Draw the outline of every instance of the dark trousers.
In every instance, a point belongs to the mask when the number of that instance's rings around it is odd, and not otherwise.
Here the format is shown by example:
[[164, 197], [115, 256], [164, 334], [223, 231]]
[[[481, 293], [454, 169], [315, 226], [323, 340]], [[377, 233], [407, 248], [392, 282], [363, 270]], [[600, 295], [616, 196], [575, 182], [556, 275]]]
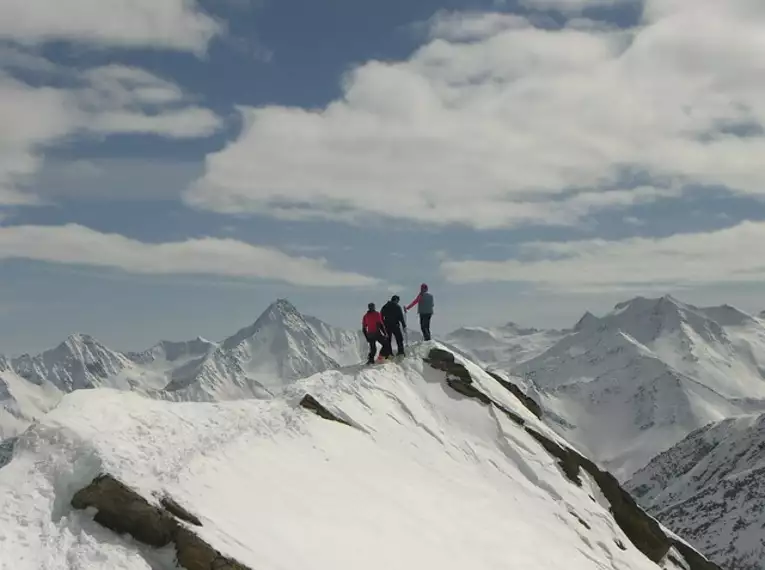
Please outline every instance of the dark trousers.
[[420, 314], [419, 316], [421, 329], [423, 336], [424, 340], [427, 341], [431, 340], [430, 321], [431, 323], [432, 313], [430, 314]]
[[[397, 352], [400, 356], [404, 354], [404, 341], [402, 332], [400, 324], [385, 323], [386, 328], [390, 334], [389, 340], [392, 344], [392, 340], [395, 336], [397, 348]], [[392, 352], [392, 345], [391, 346], [391, 354]]]
[[370, 363], [374, 362], [377, 351], [377, 343], [379, 342], [382, 346], [379, 354], [384, 357], [392, 355], [392, 351], [389, 338], [380, 333], [371, 335], [367, 335], [367, 339], [369, 344], [369, 349], [368, 362]]

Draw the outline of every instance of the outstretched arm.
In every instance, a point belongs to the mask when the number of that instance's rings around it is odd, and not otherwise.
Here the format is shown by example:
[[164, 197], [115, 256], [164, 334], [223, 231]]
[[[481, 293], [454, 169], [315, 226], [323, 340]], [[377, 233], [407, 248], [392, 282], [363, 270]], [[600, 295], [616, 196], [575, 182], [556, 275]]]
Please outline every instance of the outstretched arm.
[[421, 297], [422, 293], [421, 293], [417, 295], [417, 297], [407, 306], [406, 306], [405, 310], [407, 310], [407, 311], [413, 307], [417, 304], [418, 304], [421, 299]]

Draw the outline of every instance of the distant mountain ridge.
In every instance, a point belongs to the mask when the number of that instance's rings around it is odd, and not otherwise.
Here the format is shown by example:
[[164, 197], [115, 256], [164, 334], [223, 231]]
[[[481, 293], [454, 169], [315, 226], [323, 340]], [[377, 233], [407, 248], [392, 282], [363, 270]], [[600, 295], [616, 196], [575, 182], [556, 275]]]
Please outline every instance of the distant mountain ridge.
[[[495, 328], [463, 327], [446, 335], [443, 341], [483, 365], [511, 373], [545, 409], [548, 421], [563, 435], [624, 479], [654, 456], [705, 423], [765, 409], [765, 322], [730, 306], [698, 308], [667, 296], [656, 299], [640, 297], [617, 304], [612, 312], [601, 318], [587, 312], [571, 330], [542, 330], [511, 323]], [[359, 332], [338, 328], [301, 313], [286, 299], [277, 299], [255, 321], [222, 340], [162, 341], [142, 352], [113, 351], [89, 335], [73, 334], [57, 347], [35, 356], [25, 355], [12, 359], [0, 358], [0, 378], [5, 378], [7, 396], [0, 400], [6, 423], [17, 427], [5, 429], [7, 437], [64, 393], [83, 388], [107, 387], [138, 391], [159, 399], [209, 401], [243, 398], [269, 398], [285, 384], [320, 371], [362, 362], [367, 345]], [[420, 339], [416, 331], [410, 330], [410, 342]]]
[[638, 297], [618, 304], [602, 318], [587, 312], [572, 329], [555, 332], [547, 337], [548, 346], [538, 345], [536, 351], [526, 349], [526, 357], [507, 358], [501, 350], [513, 352], [525, 340], [523, 335], [496, 343], [496, 334], [483, 345], [473, 346], [470, 354], [490, 365], [494, 365], [520, 378], [543, 407], [549, 420], [560, 433], [624, 480], [655, 456], [701, 426], [733, 416], [765, 410], [765, 321], [730, 306], [700, 308], [682, 302], [671, 296], [656, 298]]
[[[670, 528], [694, 539], [694, 543], [716, 559], [741, 570], [765, 570], [755, 561], [765, 555], [756, 539], [764, 523], [758, 510], [737, 503], [765, 500], [759, 482], [765, 474], [761, 452], [765, 445], [762, 423], [751, 424], [765, 409], [765, 320], [731, 306], [697, 307], [668, 296], [653, 299], [638, 297], [618, 304], [601, 318], [587, 311], [570, 330], [542, 330], [510, 323], [494, 328], [462, 327], [444, 336], [444, 344], [518, 385], [542, 407], [544, 423], [625, 482], [647, 508]], [[363, 362], [367, 345], [359, 332], [334, 327], [314, 317], [303, 315], [287, 300], [278, 299], [253, 322], [223, 340], [162, 341], [141, 352], [115, 352], [87, 334], [73, 334], [56, 347], [34, 356], [0, 357], [0, 466], [7, 454], [6, 444], [71, 391], [103, 387], [140, 392], [156, 399], [179, 401], [218, 401], [248, 398], [271, 400], [294, 381], [317, 373]], [[410, 343], [420, 339], [416, 331], [409, 331]], [[731, 539], [731, 527], [743, 538]]]
[[680, 534], [722, 567], [741, 570], [762, 570], [765, 566], [765, 543], [762, 539], [765, 523], [765, 414], [731, 418], [710, 424], [693, 432], [681, 441], [656, 457], [629, 480], [625, 486], [645, 509], [674, 531]]
[[462, 327], [451, 332], [444, 337], [445, 342], [458, 349], [467, 356], [480, 363], [503, 369], [511, 368], [521, 362], [537, 356], [549, 348], [565, 335], [567, 331], [549, 330], [542, 330], [531, 327], [523, 327], [513, 322], [509, 322], [503, 326], [490, 328], [474, 326], [468, 327]]
[[26, 354], [12, 359], [0, 356], [0, 439], [16, 435], [36, 417], [53, 407], [64, 394], [77, 390], [106, 387], [140, 392], [155, 398], [182, 401], [215, 401], [243, 398], [269, 398], [285, 384], [318, 372], [360, 362], [363, 357], [365, 343], [360, 333], [334, 327], [314, 317], [304, 316], [286, 299], [277, 299], [254, 322], [218, 343], [200, 337], [187, 341], [162, 341], [144, 351], [124, 353], [110, 349], [89, 334], [72, 334], [56, 347], [35, 355]]

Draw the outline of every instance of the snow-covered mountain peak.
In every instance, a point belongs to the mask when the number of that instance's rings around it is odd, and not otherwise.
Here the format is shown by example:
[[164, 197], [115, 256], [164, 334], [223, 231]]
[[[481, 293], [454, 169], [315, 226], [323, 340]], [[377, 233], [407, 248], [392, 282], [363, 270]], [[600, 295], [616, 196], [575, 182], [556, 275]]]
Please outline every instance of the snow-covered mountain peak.
[[93, 337], [86, 334], [76, 333], [70, 335], [59, 345], [36, 356], [26, 354], [11, 360], [11, 366], [20, 376], [38, 385], [48, 381], [64, 392], [69, 392], [73, 390], [110, 384], [109, 379], [117, 376], [126, 368], [131, 367], [131, 361], [124, 355], [110, 349]]
[[92, 350], [108, 350], [104, 345], [91, 335], [77, 332], [71, 334], [53, 350], [62, 351], [67, 351], [74, 354], [83, 354]]
[[651, 310], [659, 312], [675, 310], [680, 309], [687, 306], [683, 302], [670, 295], [666, 295], [656, 298], [649, 298], [642, 296], [638, 296], [632, 299], [617, 303], [614, 307], [614, 312], [620, 312], [628, 310], [632, 310], [640, 312], [645, 312]]
[[638, 297], [616, 305], [611, 312], [600, 318], [587, 313], [573, 330], [540, 355], [509, 368], [508, 372], [532, 380], [540, 392], [541, 404], [563, 435], [578, 444], [621, 477], [628, 477], [631, 472], [696, 428], [729, 416], [765, 408], [765, 329], [763, 323], [730, 306], [699, 308], [666, 295], [660, 298]]
[[589, 311], [587, 311], [580, 319], [575, 325], [573, 330], [576, 332], [587, 330], [597, 329], [600, 325], [600, 319]]
[[89, 390], [67, 395], [59, 406], [19, 438], [9, 462], [0, 471], [0, 542], [6, 560], [17, 570], [52, 568], [51, 560], [76, 568], [107, 567], [119, 570], [156, 568], [327, 569], [439, 568], [443, 570], [506, 568], [565, 568], [569, 570], [720, 570], [638, 508], [617, 482], [552, 432], [514, 391], [475, 364], [432, 342], [413, 347], [406, 359], [373, 367], [357, 366], [317, 374], [293, 383], [282, 396], [266, 401], [248, 400], [211, 404], [162, 402], [115, 390]]
[[715, 307], [707, 307], [700, 309], [706, 315], [720, 325], [724, 327], [737, 327], [753, 325], [757, 324], [756, 319], [751, 315], [735, 307], [728, 304]]
[[683, 303], [671, 296], [667, 295], [658, 298], [648, 298], [640, 296], [625, 302], [615, 305], [614, 310], [603, 318], [609, 325], [616, 324], [632, 327], [637, 323], [644, 324], [649, 320], [660, 323], [663, 328], [672, 327], [678, 327], [692, 307]]
[[525, 327], [515, 322], [511, 321], [500, 327], [501, 330], [521, 336], [525, 336], [542, 332], [538, 329], [533, 327]]
[[273, 334], [296, 333], [310, 334], [310, 328], [305, 318], [292, 303], [285, 299], [279, 299], [270, 305], [256, 320], [253, 324], [243, 328], [233, 335], [224, 340], [221, 346], [226, 350], [231, 350], [246, 340], [253, 337], [264, 329], [270, 330]]
[[165, 361], [168, 363], [175, 363], [181, 360], [186, 360], [207, 355], [217, 347], [217, 343], [208, 340], [198, 336], [192, 340], [186, 341], [174, 341], [164, 340], [147, 350], [139, 353], [128, 353], [129, 358], [139, 363], [146, 363], [160, 361]]
[[659, 298], [638, 297], [616, 305], [612, 312], [598, 320], [598, 330], [607, 334], [622, 330], [642, 344], [649, 344], [661, 338], [672, 338], [681, 344], [683, 349], [692, 351], [694, 346], [702, 342], [717, 343], [721, 345], [730, 345], [730, 340], [722, 324], [711, 318], [710, 314], [727, 314], [731, 320], [730, 312], [723, 308], [704, 309], [679, 301], [671, 296], [667, 295]]
[[288, 299], [278, 299], [272, 303], [267, 308], [256, 321], [262, 324], [275, 322], [287, 325], [298, 323], [303, 320], [303, 316], [293, 304]]
[[196, 400], [216, 400], [240, 397], [262, 397], [279, 392], [286, 384], [309, 375], [350, 364], [357, 364], [362, 358], [363, 342], [360, 334], [331, 326], [314, 317], [301, 314], [293, 304], [285, 299], [279, 299], [267, 307], [254, 323], [243, 328], [223, 341], [202, 358], [174, 370], [171, 382], [166, 389], [172, 399]]

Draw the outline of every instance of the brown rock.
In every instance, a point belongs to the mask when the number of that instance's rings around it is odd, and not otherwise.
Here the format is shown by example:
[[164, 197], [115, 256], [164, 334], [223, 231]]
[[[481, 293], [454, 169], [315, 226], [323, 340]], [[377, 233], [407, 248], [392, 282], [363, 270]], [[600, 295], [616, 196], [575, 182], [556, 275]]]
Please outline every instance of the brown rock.
[[338, 422], [348, 426], [353, 427], [350, 423], [336, 416], [315, 399], [312, 395], [306, 394], [300, 402], [299, 405], [302, 407], [312, 411], [321, 417], [328, 420]]
[[95, 515], [94, 520], [103, 526], [120, 534], [129, 534], [138, 541], [159, 548], [171, 543], [177, 524], [173, 517], [164, 511], [153, 506], [149, 502], [127, 486], [109, 475], [98, 475], [91, 484], [76, 493], [71, 502], [72, 506], [77, 509], [95, 508], [99, 511]]
[[164, 497], [160, 502], [162, 506], [154, 506], [132, 489], [108, 474], [102, 474], [97, 477], [86, 487], [76, 493], [71, 502], [72, 506], [77, 509], [96, 508], [97, 512], [94, 519], [98, 523], [120, 534], [129, 534], [140, 542], [158, 548], [174, 543], [178, 564], [187, 570], [249, 570], [246, 566], [223, 555], [190, 530], [177, 521], [175, 517], [200, 527], [202, 524], [198, 518], [179, 505], [176, 501], [169, 497]]

